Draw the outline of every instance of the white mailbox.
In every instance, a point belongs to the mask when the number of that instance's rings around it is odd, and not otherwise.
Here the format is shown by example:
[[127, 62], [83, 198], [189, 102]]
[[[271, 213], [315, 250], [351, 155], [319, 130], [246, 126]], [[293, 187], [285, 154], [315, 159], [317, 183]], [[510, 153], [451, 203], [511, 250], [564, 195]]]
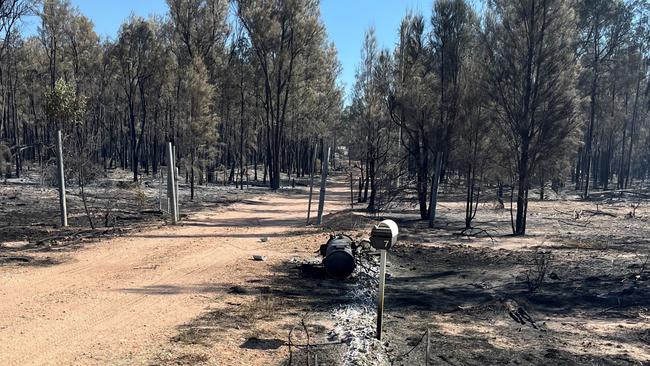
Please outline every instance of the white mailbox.
[[390, 220], [384, 220], [379, 224], [374, 226], [371, 233], [370, 240], [371, 244], [375, 249], [379, 249], [388, 250], [396, 243], [398, 234], [398, 226], [394, 221]]

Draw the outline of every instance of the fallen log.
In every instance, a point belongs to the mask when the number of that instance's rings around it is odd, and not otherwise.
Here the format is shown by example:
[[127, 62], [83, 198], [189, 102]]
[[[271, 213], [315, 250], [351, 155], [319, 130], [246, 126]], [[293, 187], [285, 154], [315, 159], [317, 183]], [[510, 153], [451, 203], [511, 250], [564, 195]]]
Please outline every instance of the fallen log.
[[584, 210], [583, 213], [591, 214], [591, 216], [602, 215], [608, 216], [611, 217], [617, 217], [615, 214], [607, 212], [600, 210]]
[[650, 199], [650, 193], [643, 192], [640, 190], [621, 189], [619, 190], [611, 190], [596, 192], [590, 192], [589, 197], [608, 197], [626, 194], [629, 195], [639, 196], [640, 197]]

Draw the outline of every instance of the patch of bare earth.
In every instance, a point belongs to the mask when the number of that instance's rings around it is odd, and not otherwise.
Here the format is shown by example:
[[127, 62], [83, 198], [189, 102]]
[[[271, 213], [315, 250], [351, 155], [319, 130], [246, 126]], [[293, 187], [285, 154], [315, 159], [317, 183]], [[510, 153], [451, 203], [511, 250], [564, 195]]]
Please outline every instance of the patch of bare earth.
[[[289, 282], [278, 288], [271, 285], [289, 275], [282, 272], [296, 255], [312, 256], [312, 248], [328, 237], [319, 228], [304, 228], [306, 195], [304, 190], [295, 190], [290, 193], [267, 194], [223, 208], [190, 214], [179, 227], [161, 227], [131, 233], [127, 236], [103, 240], [100, 245], [83, 245], [73, 251], [49, 254], [59, 264], [48, 266], [28, 266], [12, 263], [0, 267], [0, 351], [0, 364], [199, 364], [269, 364], [286, 360], [289, 350], [284, 343], [296, 310], [290, 306], [293, 296], [305, 294], [303, 289], [292, 290]], [[297, 329], [294, 339], [295, 344], [306, 343], [305, 329], [315, 334], [329, 325], [307, 319], [302, 335]], [[328, 201], [327, 212], [339, 208], [336, 191]], [[265, 262], [252, 261], [253, 254], [267, 257]]]

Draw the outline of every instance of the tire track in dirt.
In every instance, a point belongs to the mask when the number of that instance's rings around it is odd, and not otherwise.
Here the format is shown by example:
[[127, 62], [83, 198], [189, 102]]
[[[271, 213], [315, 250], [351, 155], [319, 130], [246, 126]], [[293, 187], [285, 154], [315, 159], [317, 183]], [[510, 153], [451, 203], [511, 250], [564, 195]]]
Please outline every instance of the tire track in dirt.
[[[124, 299], [125, 301], [114, 305], [111, 310], [104, 314], [93, 318], [89, 318], [87, 322], [81, 329], [67, 328], [74, 331], [79, 334], [85, 334], [96, 328], [102, 328], [105, 323], [113, 322], [112, 326], [116, 329], [121, 329], [132, 319], [125, 317], [119, 320], [118, 315], [123, 314], [126, 309], [137, 306], [149, 297], [146, 293], [130, 300]], [[141, 287], [154, 287], [162, 283], [171, 284], [179, 284], [190, 277], [213, 270], [217, 267], [225, 264], [232, 263], [237, 258], [228, 258], [228, 262], [219, 261], [203, 267], [199, 266], [188, 271], [178, 272], [173, 272], [168, 274], [164, 274], [157, 280]], [[225, 248], [218, 246], [204, 253], [205, 257], [212, 257], [213, 254]], [[35, 359], [34, 364], [43, 364], [44, 359]], [[187, 260], [177, 265], [183, 267], [192, 261]], [[222, 243], [227, 245], [227, 242]], [[64, 331], [63, 333], [69, 333]]]

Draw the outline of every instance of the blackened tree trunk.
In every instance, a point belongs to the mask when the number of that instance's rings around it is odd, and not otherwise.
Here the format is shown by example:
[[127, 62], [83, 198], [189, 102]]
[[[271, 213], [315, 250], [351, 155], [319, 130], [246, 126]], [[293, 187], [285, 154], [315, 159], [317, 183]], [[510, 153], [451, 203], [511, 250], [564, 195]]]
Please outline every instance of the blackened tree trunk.
[[638, 106], [640, 87], [641, 77], [637, 75], [637, 81], [635, 93], [635, 100], [633, 106], [632, 117], [630, 129], [630, 143], [628, 149], [628, 156], [627, 163], [625, 171], [625, 188], [627, 189], [630, 182], [631, 164], [633, 148], [634, 143], [636, 135], [636, 123]]
[[191, 169], [190, 176], [190, 186], [191, 192], [190, 199], [192, 202], [194, 198], [195, 186], [195, 166], [194, 168], [195, 162], [195, 148], [191, 149], [191, 162], [190, 171]]
[[376, 182], [375, 160], [371, 159], [368, 164], [370, 176], [369, 177], [370, 194], [368, 199], [368, 203], [367, 210], [374, 213], [377, 209], [376, 204], [376, 189], [377, 191]]
[[525, 235], [527, 211], [528, 183], [528, 176], [529, 142], [524, 140], [524, 144], [522, 147], [522, 151], [518, 168], [518, 179], [517, 202], [517, 207], [515, 228], [514, 235]]

